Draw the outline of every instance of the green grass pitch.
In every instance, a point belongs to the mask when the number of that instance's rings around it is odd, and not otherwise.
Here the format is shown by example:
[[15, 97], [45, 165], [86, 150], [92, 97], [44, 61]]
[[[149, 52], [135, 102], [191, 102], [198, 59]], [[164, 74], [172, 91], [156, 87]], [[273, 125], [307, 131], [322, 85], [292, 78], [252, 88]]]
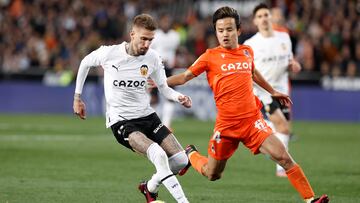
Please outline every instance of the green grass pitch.
[[[0, 119], [0, 203], [81, 202], [107, 202], [138, 203], [145, 202], [144, 198], [137, 190], [138, 181], [150, 178], [155, 169], [146, 158], [138, 155], [126, 149], [117, 143], [110, 130], [105, 128], [104, 119], [100, 117], [92, 118], [82, 121], [71, 116], [37, 115], [15, 115], [1, 114]], [[360, 203], [360, 123], [294, 122], [293, 127], [297, 139], [290, 143], [290, 151], [295, 160], [301, 165], [317, 194], [327, 193], [333, 203]], [[290, 185], [288, 180], [275, 177], [275, 166], [269, 159], [262, 155], [254, 156], [246, 149], [241, 144], [238, 150], [228, 162], [222, 179], [211, 183], [192, 169], [184, 176], [179, 178], [183, 188], [190, 201], [196, 203], [297, 203], [303, 202], [299, 196]], [[176, 120], [173, 127], [177, 137], [183, 146], [189, 143], [196, 144], [202, 154], [206, 153], [208, 139], [212, 134], [213, 122], [203, 122], [192, 119]], [[160, 191], [159, 198], [168, 203], [175, 202], [163, 186]]]

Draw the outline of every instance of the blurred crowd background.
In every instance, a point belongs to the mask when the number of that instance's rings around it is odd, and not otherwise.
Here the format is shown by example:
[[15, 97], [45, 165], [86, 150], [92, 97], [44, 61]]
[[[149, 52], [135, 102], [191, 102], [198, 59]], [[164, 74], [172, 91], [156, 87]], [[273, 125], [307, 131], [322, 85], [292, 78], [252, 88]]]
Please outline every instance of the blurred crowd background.
[[[238, 9], [241, 16], [242, 29], [241, 42], [253, 35], [257, 31], [252, 22], [252, 10], [257, 3], [264, 2], [274, 8], [273, 17], [276, 24], [289, 33], [293, 42], [293, 53], [303, 66], [302, 72], [296, 76], [292, 76], [294, 80], [317, 81], [324, 77], [340, 77], [350, 79], [360, 76], [360, 0], [299, 0], [237, 1], [167, 0], [62, 0], [0, 0], [0, 74], [2, 79], [10, 79], [15, 75], [42, 76], [48, 73], [59, 74], [68, 74], [67, 83], [73, 81], [80, 61], [86, 54], [103, 44], [116, 44], [128, 39], [129, 24], [134, 16], [140, 13], [148, 13], [157, 18], [164, 13], [170, 13], [173, 19], [172, 26], [181, 36], [181, 44], [177, 51], [175, 67], [180, 68], [186, 68], [202, 53], [209, 47], [217, 46], [211, 19], [211, 15], [219, 6], [228, 5]], [[93, 71], [92, 75], [99, 75], [102, 71]]]

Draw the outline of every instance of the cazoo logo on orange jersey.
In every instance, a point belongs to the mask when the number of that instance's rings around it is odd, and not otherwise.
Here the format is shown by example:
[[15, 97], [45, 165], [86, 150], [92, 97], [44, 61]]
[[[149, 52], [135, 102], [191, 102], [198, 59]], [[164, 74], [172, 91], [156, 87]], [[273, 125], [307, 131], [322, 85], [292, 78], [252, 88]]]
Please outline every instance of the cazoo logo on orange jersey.
[[222, 64], [221, 67], [222, 71], [227, 71], [242, 70], [246, 70], [251, 71], [252, 69], [252, 63], [248, 62], [236, 62], [238, 63], [234, 63]]

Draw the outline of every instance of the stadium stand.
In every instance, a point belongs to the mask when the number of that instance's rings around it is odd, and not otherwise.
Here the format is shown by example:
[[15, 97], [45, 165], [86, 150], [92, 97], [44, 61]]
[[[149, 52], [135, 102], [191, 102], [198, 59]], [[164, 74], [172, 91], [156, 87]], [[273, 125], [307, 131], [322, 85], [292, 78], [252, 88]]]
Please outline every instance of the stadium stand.
[[[102, 43], [111, 44], [127, 39], [128, 22], [136, 13], [148, 12], [156, 16], [161, 11], [168, 11], [176, 16], [175, 28], [182, 34], [182, 46], [179, 50], [177, 67], [186, 67], [197, 56], [208, 47], [216, 46], [209, 17], [204, 8], [212, 12], [212, 8], [221, 4], [216, 1], [193, 1], [157, 0], [143, 1], [139, 0], [129, 1], [118, 1], [104, 0], [100, 1], [80, 0], [72, 1], [48, 0], [9, 0], [0, 2], [0, 43], [0, 47], [2, 51], [0, 55], [0, 69], [2, 74], [25, 73], [23, 72], [44, 74], [48, 69], [58, 73], [65, 70], [73, 71], [78, 67], [79, 61], [84, 55]], [[267, 1], [269, 5], [279, 7], [285, 16], [283, 24], [289, 31], [295, 45], [293, 48], [297, 59], [303, 64], [303, 71], [297, 78], [304, 79], [317, 79], [321, 76], [337, 76], [355, 77], [360, 75], [360, 2], [355, 0], [343, 1], [338, 0], [318, 1], [304, 0], [300, 1], [282, 0]], [[258, 2], [246, 1], [239, 1], [237, 6], [242, 14], [243, 30], [242, 41], [255, 32], [251, 22], [251, 15], [240, 9]], [[233, 2], [222, 1], [222, 4], [230, 3], [237, 4]]]

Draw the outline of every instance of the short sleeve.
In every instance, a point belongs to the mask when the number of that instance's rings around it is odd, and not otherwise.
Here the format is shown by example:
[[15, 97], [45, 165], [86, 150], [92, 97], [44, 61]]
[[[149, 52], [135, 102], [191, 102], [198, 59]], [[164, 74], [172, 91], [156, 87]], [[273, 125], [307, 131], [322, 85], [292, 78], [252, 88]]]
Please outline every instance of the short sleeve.
[[198, 58], [188, 69], [190, 71], [196, 76], [197, 76], [204, 72], [205, 71], [207, 71], [208, 65], [208, 55], [209, 55], [208, 51], [207, 51]]

